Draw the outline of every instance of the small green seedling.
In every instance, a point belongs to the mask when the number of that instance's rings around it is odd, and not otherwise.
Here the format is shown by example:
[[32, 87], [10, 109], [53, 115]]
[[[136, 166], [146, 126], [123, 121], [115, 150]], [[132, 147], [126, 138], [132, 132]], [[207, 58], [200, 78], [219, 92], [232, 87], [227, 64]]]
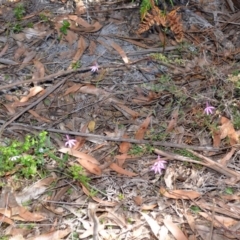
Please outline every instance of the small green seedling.
[[71, 239], [76, 240], [80, 239], [79, 238], [79, 234], [76, 232], [72, 232], [72, 234]]
[[14, 33], [18, 33], [22, 31], [23, 29], [23, 27], [18, 23], [14, 23], [16, 24], [12, 24], [11, 27], [11, 28]]
[[139, 155], [143, 154], [144, 151], [142, 147], [136, 144], [135, 143], [129, 151], [129, 154], [132, 155]]
[[81, 67], [81, 63], [78, 61], [74, 63], [72, 63], [72, 69], [76, 70], [77, 69]]
[[123, 201], [125, 197], [124, 194], [120, 193], [119, 193], [118, 198], [121, 202], [122, 199]]
[[97, 195], [98, 191], [91, 188], [90, 191], [89, 196], [91, 197], [95, 197]]
[[14, 8], [13, 12], [14, 10], [14, 16], [15, 16], [17, 20], [21, 20], [26, 12], [24, 7], [23, 4], [19, 4]]
[[70, 27], [70, 23], [66, 20], [63, 20], [62, 27], [60, 29], [61, 33], [64, 33], [62, 34], [67, 35], [67, 31]]
[[231, 195], [235, 192], [234, 191], [232, 188], [228, 187], [225, 189], [225, 193], [229, 195]]
[[49, 21], [49, 19], [45, 14], [41, 13], [40, 12], [39, 16], [42, 21], [45, 22]]
[[82, 166], [78, 165], [74, 165], [69, 168], [70, 175], [72, 176], [74, 180], [80, 181], [85, 187], [88, 187], [90, 179], [91, 178], [88, 178], [85, 174], [83, 169]]
[[191, 209], [193, 213], [197, 214], [202, 210], [197, 206], [191, 206], [190, 209]]
[[35, 25], [31, 22], [27, 23], [27, 25], [28, 28], [33, 28], [34, 26]]

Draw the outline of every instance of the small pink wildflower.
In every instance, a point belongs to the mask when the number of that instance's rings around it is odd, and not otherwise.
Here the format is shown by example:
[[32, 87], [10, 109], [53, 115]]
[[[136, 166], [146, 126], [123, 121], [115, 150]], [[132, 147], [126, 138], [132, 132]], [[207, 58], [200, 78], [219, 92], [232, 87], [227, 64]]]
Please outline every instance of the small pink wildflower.
[[75, 145], [77, 141], [74, 139], [70, 139], [69, 135], [66, 135], [67, 142], [66, 140], [65, 145], [66, 147], [69, 146], [67, 147], [72, 148], [74, 145], [75, 147]]
[[157, 161], [156, 161], [150, 170], [155, 172], [155, 174], [160, 173], [158, 174], [162, 174], [162, 172], [165, 168], [166, 170], [166, 165], [165, 165], [167, 162], [161, 159], [162, 158], [158, 155]]
[[204, 109], [204, 113], [208, 115], [213, 114], [213, 110], [216, 108], [210, 105], [208, 104], [210, 103], [206, 102], [206, 108]]
[[94, 72], [92, 73], [97, 72], [98, 72], [99, 68], [99, 66], [95, 61], [95, 64], [94, 65], [89, 68], [91, 68], [91, 72]]

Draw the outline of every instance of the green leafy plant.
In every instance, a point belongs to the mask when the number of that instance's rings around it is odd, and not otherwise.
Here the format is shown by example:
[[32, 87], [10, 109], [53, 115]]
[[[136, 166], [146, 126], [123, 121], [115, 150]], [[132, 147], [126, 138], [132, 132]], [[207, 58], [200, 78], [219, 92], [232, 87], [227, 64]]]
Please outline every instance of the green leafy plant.
[[69, 29], [70, 25], [70, 24], [67, 20], [63, 20], [62, 25], [62, 27], [60, 29], [61, 33], [64, 33], [62, 34], [67, 35], [67, 30]]
[[0, 240], [8, 240], [10, 238], [6, 236], [2, 236], [1, 238], [0, 236]]
[[186, 149], [178, 149], [174, 150], [174, 153], [176, 153], [183, 156], [188, 157], [192, 159], [197, 161], [201, 161], [201, 159], [194, 155], [194, 154], [190, 152]]
[[0, 146], [0, 177], [8, 172], [14, 172], [28, 178], [32, 177], [36, 175], [38, 170], [44, 163], [44, 155], [49, 151], [48, 142], [47, 132], [42, 132], [35, 136], [26, 135], [24, 142], [14, 141], [6, 143], [6, 146]]
[[91, 197], [95, 197], [97, 195], [98, 191], [92, 188], [90, 190], [89, 196]]
[[71, 235], [71, 239], [76, 240], [80, 239], [79, 238], [79, 234], [76, 232], [72, 232]]
[[118, 198], [121, 202], [122, 199], [123, 201], [125, 197], [124, 194], [120, 193], [119, 193]]
[[34, 24], [32, 22], [28, 22], [30, 23], [27, 23], [27, 27], [29, 28], [33, 28]]
[[49, 19], [45, 14], [41, 13], [40, 12], [39, 16], [42, 21], [45, 22], [49, 21]]
[[62, 158], [57, 157], [54, 153], [55, 152], [49, 151], [47, 154], [47, 155], [58, 163], [58, 167], [61, 169], [65, 168], [67, 161], [68, 163], [68, 159], [69, 155], [68, 154], [64, 154]]
[[24, 7], [23, 4], [19, 4], [14, 8], [13, 13], [14, 11], [14, 16], [18, 19], [16, 20], [21, 20], [26, 12]]
[[72, 69], [76, 70], [77, 69], [81, 67], [81, 63], [78, 61], [74, 63], [72, 63]]
[[161, 53], [153, 53], [155, 54], [151, 54], [151, 56], [153, 59], [169, 64], [167, 63], [171, 63], [175, 64], [180, 65], [184, 63], [184, 60], [170, 55], [171, 56], [167, 56]]
[[196, 214], [197, 214], [202, 210], [197, 206], [194, 205], [190, 207], [191, 211]]
[[22, 31], [23, 29], [23, 27], [18, 23], [14, 23], [16, 24], [12, 24], [11, 27], [11, 28], [14, 33], [18, 33]]
[[140, 8], [141, 20], [143, 20], [147, 12], [151, 9], [151, 5], [150, 0], [142, 0]]
[[228, 187], [225, 189], [225, 193], [229, 195], [231, 195], [235, 192], [234, 191], [232, 188]]
[[132, 155], [142, 155], [144, 151], [144, 149], [140, 146], [136, 144], [135, 143], [129, 151], [129, 154]]
[[70, 175], [72, 176], [74, 180], [80, 181], [84, 186], [88, 188], [89, 184], [90, 178], [89, 178], [85, 175], [84, 170], [82, 167], [83, 166], [78, 165], [74, 165], [70, 167], [69, 170]]

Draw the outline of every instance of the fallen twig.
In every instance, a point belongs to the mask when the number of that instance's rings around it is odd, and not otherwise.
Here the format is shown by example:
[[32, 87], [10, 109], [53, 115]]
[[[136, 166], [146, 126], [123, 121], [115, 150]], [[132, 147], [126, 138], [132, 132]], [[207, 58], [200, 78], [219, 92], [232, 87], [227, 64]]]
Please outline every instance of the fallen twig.
[[[127, 142], [139, 144], [147, 144], [155, 146], [160, 146], [177, 148], [190, 149], [201, 151], [219, 151], [219, 149], [208, 146], [193, 146], [182, 144], [178, 144], [166, 142], [162, 142], [147, 140], [141, 140], [122, 138], [117, 138], [100, 135], [90, 134], [91, 133], [86, 133], [71, 131], [66, 131], [52, 128], [42, 127], [33, 126], [25, 124], [17, 123], [10, 123], [10, 125], [17, 126], [19, 126], [19, 129], [24, 128], [39, 130], [45, 130], [45, 131], [71, 135], [85, 137], [91, 139], [97, 139], [109, 141], [122, 142]], [[4, 123], [4, 121], [0, 120], [0, 123]]]
[[187, 150], [196, 156], [202, 159], [204, 161], [197, 161], [192, 159], [188, 157], [182, 156], [180, 155], [167, 152], [157, 149], [154, 150], [154, 152], [162, 156], [164, 156], [171, 160], [177, 160], [185, 162], [191, 162], [199, 164], [210, 168], [227, 176], [230, 177], [236, 178], [236, 180], [240, 180], [240, 175], [239, 173], [227, 168], [216, 162], [207, 157], [204, 156], [194, 151], [190, 150], [190, 148], [186, 147]]
[[44, 99], [51, 93], [66, 81], [66, 78], [64, 79], [56, 84], [56, 85], [50, 87], [46, 89], [46, 92], [34, 102], [25, 108], [20, 112], [18, 113], [8, 121], [3, 123], [3, 124], [0, 129], [0, 138], [2, 134], [2, 133], [6, 127], [12, 123], [12, 122], [18, 118], [23, 114], [32, 108], [39, 103]]

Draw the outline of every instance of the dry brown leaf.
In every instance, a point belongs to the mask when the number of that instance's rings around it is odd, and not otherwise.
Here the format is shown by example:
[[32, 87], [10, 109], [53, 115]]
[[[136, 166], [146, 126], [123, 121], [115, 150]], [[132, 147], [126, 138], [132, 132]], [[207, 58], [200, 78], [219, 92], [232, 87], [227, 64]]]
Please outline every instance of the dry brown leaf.
[[63, 230], [55, 230], [48, 233], [45, 233], [38, 236], [27, 238], [29, 240], [58, 240], [62, 239], [68, 235], [72, 231], [71, 228], [67, 228]]
[[83, 192], [89, 197], [90, 197], [97, 202], [104, 206], [107, 206], [112, 207], [118, 205], [118, 203], [116, 202], [105, 201], [96, 197], [92, 196], [92, 194], [90, 194], [89, 190], [82, 184], [81, 184]]
[[[6, 235], [12, 236], [16, 236], [20, 235], [25, 237], [33, 230], [26, 228], [22, 228], [20, 225], [19, 227], [15, 226], [10, 226], [12, 227], [8, 227], [5, 232]], [[12, 239], [11, 237], [9, 240]], [[26, 238], [22, 239], [25, 240], [25, 239]]]
[[87, 32], [92, 33], [90, 32], [95, 32], [99, 31], [102, 27], [102, 26], [97, 20], [95, 23], [91, 25], [91, 27], [85, 29], [84, 31]]
[[214, 147], [218, 148], [219, 147], [221, 143], [221, 139], [220, 136], [221, 134], [219, 130], [218, 131], [214, 130], [212, 130], [213, 145]]
[[85, 153], [77, 151], [78, 150], [74, 150], [69, 148], [62, 148], [57, 151], [59, 151], [63, 153], [68, 153], [68, 154], [77, 158], [86, 159], [88, 161], [93, 163], [94, 164], [99, 165], [99, 162], [93, 157]]
[[88, 124], [88, 128], [90, 132], [94, 132], [96, 124], [95, 121], [91, 120]]
[[172, 234], [175, 238], [177, 240], [188, 240], [186, 236], [183, 233], [177, 224], [174, 224], [171, 220], [165, 219], [163, 221], [164, 224]]
[[87, 28], [91, 27], [91, 23], [90, 25], [87, 21], [80, 17], [76, 15], [69, 15], [68, 17], [69, 19], [74, 21], [75, 22], [79, 25], [83, 26], [83, 27]]
[[18, 234], [14, 236], [10, 238], [8, 239], [10, 240], [25, 240], [25, 238], [20, 234]]
[[195, 220], [193, 216], [189, 213], [184, 213], [184, 215], [187, 220], [190, 227], [193, 232], [195, 232], [196, 227], [195, 226]]
[[11, 210], [6, 208], [0, 208], [0, 214], [10, 219], [12, 214]]
[[127, 157], [128, 157], [127, 153], [119, 155], [117, 155], [115, 157], [116, 161], [117, 159], [118, 166], [123, 167], [123, 163], [124, 164]]
[[22, 46], [18, 48], [17, 48], [14, 54], [14, 60], [17, 61], [19, 60], [21, 56], [23, 56], [26, 50], [27, 49], [23, 46]]
[[100, 176], [102, 173], [102, 172], [101, 168], [97, 165], [86, 159], [77, 159], [77, 160], [80, 164], [81, 165], [90, 172], [96, 175]]
[[82, 15], [86, 13], [86, 7], [83, 1], [82, 0], [80, 1], [75, 1], [75, 3], [76, 7], [75, 12], [78, 16]]
[[157, 221], [155, 220], [151, 217], [146, 214], [147, 213], [140, 212], [141, 214], [144, 218], [148, 224], [156, 238], [159, 239], [159, 233], [161, 228]]
[[101, 95], [105, 95], [105, 91], [104, 91], [101, 89], [95, 87], [95, 86], [88, 84], [84, 86], [83, 86], [78, 90], [81, 92], [87, 94], [92, 94], [97, 96], [98, 97]]
[[150, 44], [148, 45], [138, 41], [131, 39], [123, 37], [122, 38], [123, 40], [133, 44], [139, 47], [149, 49], [147, 48], [152, 48], [152, 46]]
[[228, 228], [238, 223], [239, 221], [236, 220], [231, 218], [218, 215], [215, 214], [214, 217], [214, 219], [212, 219], [212, 215], [210, 215], [204, 212], [199, 212], [199, 216], [200, 215], [205, 218], [209, 221], [215, 225], [213, 226], [217, 228], [222, 227], [223, 224], [226, 228]]
[[11, 36], [13, 39], [19, 42], [23, 42], [26, 38], [26, 37], [25, 33], [21, 32], [22, 33], [12, 34]]
[[82, 84], [75, 84], [73, 85], [67, 89], [63, 95], [64, 96], [68, 95], [69, 94], [74, 93], [79, 90], [80, 87], [82, 87]]
[[3, 104], [2, 102], [2, 104], [7, 110], [9, 115], [13, 115], [17, 112], [16, 111], [15, 107], [12, 106], [12, 104]]
[[32, 62], [34, 62], [35, 70], [37, 71], [34, 71], [32, 78], [33, 79], [43, 78], [45, 75], [45, 70], [44, 65], [38, 60], [36, 59]]
[[138, 175], [138, 174], [131, 172], [120, 167], [116, 164], [115, 163], [111, 163], [110, 168], [115, 171], [123, 175], [128, 175], [126, 176], [133, 177]]
[[166, 197], [168, 198], [179, 199], [193, 199], [197, 198], [201, 196], [201, 194], [195, 191], [178, 190], [173, 190], [168, 192], [165, 188], [161, 187], [160, 189], [160, 193]]
[[231, 195], [221, 195], [218, 197], [222, 197], [220, 198], [231, 201], [236, 200], [240, 201], [238, 200], [240, 200], [240, 195], [239, 197], [238, 193]]
[[76, 52], [71, 63], [68, 68], [68, 69], [72, 69], [75, 63], [77, 63], [82, 56], [87, 47], [87, 44], [84, 38], [83, 39], [82, 35], [78, 41], [77, 51]]
[[[18, 210], [19, 212], [19, 217], [22, 218], [22, 221], [33, 222], [38, 222], [46, 220], [46, 217], [41, 213], [36, 212], [32, 213], [27, 210], [26, 208], [19, 206]], [[21, 220], [18, 217], [12, 216], [12, 219]]]
[[9, 224], [9, 225], [13, 225], [14, 223], [14, 221], [13, 221], [9, 218], [3, 214], [0, 214], [0, 218], [1, 224], [3, 222]]
[[135, 135], [135, 139], [139, 140], [143, 140], [144, 136], [151, 121], [151, 117], [147, 117], [141, 125]]
[[85, 168], [90, 172], [97, 175], [101, 175], [102, 171], [98, 165], [99, 165], [99, 162], [93, 157], [87, 154], [77, 151], [73, 149], [67, 148], [62, 148], [57, 151], [59, 151], [64, 153], [68, 153], [70, 155], [74, 156], [78, 158], [77, 161]]
[[[74, 149], [77, 150], [81, 148], [84, 144], [86, 140], [86, 138], [84, 137], [76, 136], [77, 143], [75, 144]], [[80, 132], [85, 133], [86, 133], [87, 127], [87, 122], [82, 128], [80, 131]]]
[[16, 97], [18, 96], [16, 96], [5, 94], [4, 96], [7, 101], [11, 101], [12, 103], [12, 101], [17, 102], [19, 102], [19, 99]]
[[133, 200], [137, 206], [141, 206], [143, 201], [143, 200], [141, 196], [137, 196], [133, 197]]
[[76, 62], [79, 60], [86, 49], [87, 48], [87, 44], [84, 38], [81, 36], [78, 42], [77, 50], [75, 56], [73, 57], [73, 61]]
[[45, 89], [43, 89], [43, 88], [39, 86], [34, 86], [36, 87], [30, 88], [29, 94], [27, 96], [21, 97], [23, 98], [19, 101], [22, 103], [24, 103], [28, 101], [29, 99], [30, 98], [36, 95]]
[[234, 153], [235, 153], [237, 149], [234, 147], [232, 147], [230, 152], [226, 153], [226, 155], [221, 159], [220, 159], [219, 163], [224, 166], [227, 166], [227, 164], [232, 157]]
[[166, 130], [166, 132], [170, 132], [177, 126], [178, 114], [178, 109], [176, 109], [172, 112], [171, 117], [171, 119]]
[[152, 210], [159, 205], [155, 204], [151, 204], [153, 205], [143, 205], [141, 206], [141, 210], [146, 211]]
[[91, 40], [89, 45], [88, 52], [89, 50], [89, 55], [91, 55], [95, 54], [96, 48], [97, 47], [95, 42]]
[[24, 64], [28, 63], [36, 56], [36, 52], [35, 51], [31, 51], [29, 52], [25, 52], [26, 54], [25, 53], [25, 58], [24, 58], [22, 63]]
[[72, 31], [71, 30], [67, 30], [67, 35], [65, 35], [65, 39], [67, 40], [70, 45], [71, 45], [77, 41], [78, 37], [78, 35]]
[[233, 126], [232, 122], [227, 118], [222, 116], [220, 120], [221, 126], [219, 127], [220, 133], [220, 138], [223, 139], [228, 136], [230, 140], [230, 144], [233, 145], [237, 144], [239, 141], [239, 137]]
[[[120, 146], [119, 147], [119, 152], [122, 153], [127, 153], [129, 150], [131, 146], [132, 145], [128, 142], [121, 142]], [[128, 139], [126, 138], [128, 138], [127, 134], [125, 134], [121, 137], [124, 138]]]
[[40, 180], [30, 186], [29, 186], [25, 188], [20, 192], [15, 195], [16, 197], [16, 201], [20, 204], [24, 202], [26, 202], [33, 199], [37, 199], [42, 193], [44, 193], [49, 186], [55, 179], [54, 177], [49, 177]]
[[122, 104], [117, 103], [116, 105], [117, 105], [118, 108], [119, 106], [118, 110], [124, 113], [125, 112], [130, 115], [133, 119], [136, 119], [139, 115], [138, 113], [132, 110], [126, 106]]
[[51, 120], [41, 116], [35, 111], [33, 110], [28, 110], [28, 112], [36, 118], [36, 120], [40, 121], [38, 122], [43, 122], [50, 123], [51, 121]]
[[[197, 234], [200, 238], [205, 240], [209, 238], [211, 235], [211, 240], [230, 240], [236, 239], [236, 236], [234, 236], [229, 232], [231, 231], [223, 231], [215, 229], [212, 231], [211, 226], [207, 226], [204, 222], [204, 225], [196, 225], [197, 233], [199, 234]], [[212, 232], [212, 234], [210, 235], [210, 232]]]
[[5, 54], [9, 47], [9, 44], [6, 44], [3, 49], [2, 49], [0, 53], [0, 57], [1, 57]]
[[122, 48], [117, 44], [115, 42], [111, 42], [111, 46], [119, 53], [122, 58], [124, 62], [124, 63], [128, 64], [129, 62], [129, 60], [126, 54]]
[[24, 28], [23, 31], [25, 34], [27, 39], [30, 39], [34, 37], [37, 38], [43, 38], [48, 35], [50, 35], [52, 31], [51, 30], [47, 31], [46, 31], [43, 29], [39, 28], [39, 25], [35, 25], [34, 28]]

